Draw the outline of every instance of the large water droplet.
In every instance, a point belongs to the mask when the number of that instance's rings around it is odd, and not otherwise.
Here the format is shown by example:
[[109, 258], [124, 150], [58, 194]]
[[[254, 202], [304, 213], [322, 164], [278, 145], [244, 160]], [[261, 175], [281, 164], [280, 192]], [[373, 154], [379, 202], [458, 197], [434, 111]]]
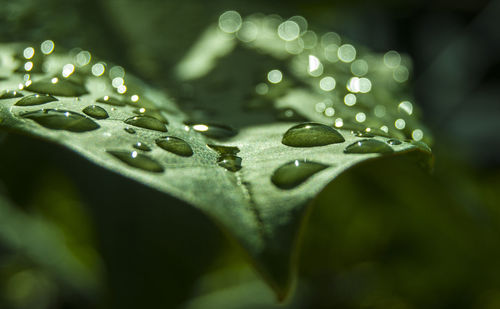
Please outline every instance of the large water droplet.
[[236, 135], [237, 133], [238, 132], [234, 129], [228, 126], [216, 124], [196, 124], [192, 125], [192, 127], [195, 131], [199, 132], [208, 137], [216, 139], [222, 139], [231, 137]]
[[399, 140], [395, 139], [389, 139], [391, 140], [387, 140], [387, 143], [390, 145], [399, 145], [403, 143]]
[[167, 128], [163, 122], [157, 119], [151, 117], [145, 116], [137, 116], [126, 119], [125, 122], [126, 124], [133, 125], [139, 127], [163, 132], [167, 132]]
[[355, 142], [345, 148], [344, 153], [390, 153], [394, 151], [390, 146], [383, 142], [378, 140], [372, 139], [366, 139]]
[[158, 173], [163, 172], [163, 167], [155, 160], [146, 155], [138, 153], [137, 151], [112, 151], [108, 150], [107, 152], [130, 166], [147, 171]]
[[140, 150], [145, 151], [151, 151], [151, 148], [145, 144], [141, 142], [135, 142], [137, 143], [133, 144], [133, 147]]
[[181, 156], [188, 157], [193, 155], [193, 152], [191, 147], [188, 143], [181, 139], [176, 137], [171, 136], [167, 136], [167, 137], [160, 138], [155, 141], [158, 146], [163, 149], [173, 153]]
[[210, 144], [207, 144], [207, 146], [219, 153], [219, 155], [235, 155], [240, 151], [238, 147], [230, 146], [226, 146]]
[[166, 117], [163, 116], [160, 111], [149, 108], [148, 109], [144, 108], [140, 108], [135, 110], [134, 109], [134, 113], [138, 114], [138, 115], [151, 117], [161, 121], [167, 124], [169, 123]]
[[316, 123], [305, 123], [294, 126], [287, 131], [283, 136], [282, 143], [289, 146], [298, 147], [305, 147], [322, 146], [331, 144], [344, 142], [345, 140], [341, 134], [336, 130], [331, 127], [322, 124]]
[[39, 105], [59, 100], [50, 95], [46, 94], [35, 94], [33, 95], [27, 96], [22, 98], [22, 99], [15, 103], [16, 106], [28, 106]]
[[83, 115], [71, 111], [50, 109], [37, 110], [39, 111], [28, 112], [21, 115], [22, 117], [34, 120], [36, 122], [44, 127], [56, 130], [64, 130], [74, 132], [82, 132], [94, 130], [99, 128], [100, 126], [95, 122], [91, 119]]
[[17, 91], [13, 90], [7, 90], [0, 93], [0, 99], [9, 99], [23, 97], [23, 94]]
[[290, 189], [294, 188], [299, 185], [305, 181], [310, 177], [316, 173], [328, 167], [327, 165], [315, 162], [308, 161], [304, 160], [296, 160], [287, 163], [283, 165], [276, 170], [271, 177], [271, 181], [278, 187], [282, 189]]
[[83, 84], [78, 84], [72, 81], [62, 78], [55, 77], [51, 79], [46, 79], [33, 82], [26, 87], [27, 90], [39, 93], [70, 97], [71, 96], [79, 96], [89, 93]]
[[241, 169], [242, 158], [234, 155], [223, 155], [218, 158], [218, 165], [232, 172], [235, 172]]
[[87, 115], [97, 119], [105, 119], [109, 117], [108, 112], [107, 114], [106, 110], [99, 106], [95, 105], [89, 105], [83, 109], [83, 112]]
[[124, 106], [125, 104], [125, 103], [114, 97], [108, 96], [104, 96], [104, 97], [97, 99], [96, 102], [101, 103], [107, 104], [115, 106]]

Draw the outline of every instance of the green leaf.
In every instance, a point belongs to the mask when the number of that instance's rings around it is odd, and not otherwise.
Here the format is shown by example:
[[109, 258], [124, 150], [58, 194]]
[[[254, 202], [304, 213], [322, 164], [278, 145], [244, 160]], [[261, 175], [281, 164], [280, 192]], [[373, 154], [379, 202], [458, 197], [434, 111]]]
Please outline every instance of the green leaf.
[[[428, 141], [428, 135], [415, 118], [417, 112], [404, 89], [405, 81], [398, 72], [408, 72], [409, 61], [404, 58], [384, 62], [385, 57], [340, 42], [339, 36], [330, 32], [313, 43], [300, 39], [286, 41], [280, 38], [276, 30], [283, 21], [274, 16], [267, 17], [249, 16], [243, 23], [236, 11], [221, 16], [220, 27], [211, 26], [179, 64], [168, 90], [170, 97], [124, 72], [123, 68], [97, 60], [86, 51], [66, 53], [34, 51], [44, 73], [31, 73], [34, 61], [22, 52], [26, 45], [12, 44], [0, 46], [5, 80], [0, 80], [0, 88], [6, 91], [0, 100], [0, 125], [3, 129], [32, 135], [64, 146], [105, 168], [188, 202], [211, 217], [241, 245], [256, 267], [282, 300], [293, 286], [296, 249], [301, 227], [311, 200], [339, 175], [358, 163], [380, 157], [412, 153], [427, 163], [431, 152], [421, 139]], [[38, 93], [52, 95], [56, 100], [32, 105], [21, 103], [14, 89], [26, 97]], [[298, 117], [315, 122], [298, 126]], [[414, 138], [403, 142], [398, 139]]]

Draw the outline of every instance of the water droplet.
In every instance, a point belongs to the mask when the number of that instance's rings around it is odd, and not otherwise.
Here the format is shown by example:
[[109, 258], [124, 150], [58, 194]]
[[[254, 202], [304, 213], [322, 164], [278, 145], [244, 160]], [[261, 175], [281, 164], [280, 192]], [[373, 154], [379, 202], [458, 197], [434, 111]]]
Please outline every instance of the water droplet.
[[313, 175], [318, 172], [328, 167], [328, 166], [320, 163], [303, 160], [296, 160], [287, 163], [283, 165], [276, 170], [271, 177], [271, 181], [279, 188], [284, 189], [291, 189], [296, 187], [305, 181]]
[[343, 153], [353, 153], [351, 154], [360, 153], [390, 153], [394, 151], [390, 146], [385, 143], [378, 140], [372, 139], [365, 139], [356, 142], [346, 147]]
[[7, 90], [0, 93], [0, 99], [9, 99], [23, 97], [23, 94], [17, 91], [13, 90]]
[[89, 105], [83, 109], [83, 112], [89, 116], [90, 116], [97, 119], [105, 119], [109, 117], [108, 112], [107, 114], [106, 110], [99, 106], [95, 105]]
[[357, 137], [373, 138], [375, 135], [371, 133], [363, 131], [352, 131], [352, 134]]
[[151, 172], [160, 173], [164, 170], [162, 166], [155, 160], [146, 155], [138, 153], [135, 151], [108, 151], [107, 152], [128, 165], [136, 168]]
[[134, 134], [136, 133], [135, 129], [128, 127], [124, 128], [125, 131], [130, 134]]
[[115, 106], [124, 106], [125, 104], [125, 103], [114, 97], [108, 96], [104, 96], [104, 97], [97, 99], [96, 102], [101, 103], [107, 104]]
[[216, 139], [222, 139], [231, 137], [236, 135], [237, 131], [229, 126], [216, 124], [195, 124], [191, 126], [194, 130], [208, 137]]
[[157, 119], [147, 116], [136, 116], [126, 119], [125, 122], [126, 124], [133, 125], [139, 127], [163, 132], [167, 132], [167, 128], [163, 122]]
[[62, 78], [55, 77], [51, 79], [46, 79], [33, 82], [26, 87], [27, 90], [39, 93], [70, 97], [71, 96], [79, 96], [89, 93], [83, 84], [78, 84], [72, 81]]
[[71, 111], [52, 109], [43, 109], [38, 111], [28, 112], [20, 115], [25, 118], [31, 119], [44, 127], [56, 130], [64, 130], [74, 132], [82, 132], [94, 130], [99, 128], [100, 126], [95, 122], [91, 119], [83, 115]]
[[142, 116], [146, 116], [154, 118], [159, 120], [166, 124], [168, 124], [169, 123], [167, 119], [162, 115], [160, 111], [148, 108], [149, 109], [144, 108], [140, 108], [133, 111], [135, 113]]
[[193, 155], [193, 151], [191, 147], [188, 143], [181, 139], [176, 137], [170, 136], [166, 136], [168, 137], [164, 137], [157, 139], [156, 139], [155, 143], [161, 148], [165, 150], [181, 156], [188, 157]]
[[223, 155], [218, 158], [218, 165], [232, 172], [235, 172], [241, 169], [242, 165], [241, 167], [242, 158], [234, 155]]
[[282, 140], [282, 144], [294, 147], [305, 147], [322, 146], [331, 144], [344, 142], [345, 140], [341, 134], [336, 130], [331, 127], [322, 124], [316, 123], [304, 123], [291, 127], [284, 135]]
[[207, 144], [207, 146], [219, 153], [219, 155], [235, 155], [240, 152], [240, 149], [238, 147], [230, 146], [224, 146], [211, 144]]
[[133, 144], [133, 147], [140, 150], [147, 151], [151, 151], [151, 148], [145, 144], [141, 142], [136, 142], [138, 143]]
[[35, 94], [33, 95], [27, 96], [22, 98], [22, 99], [15, 103], [16, 106], [28, 106], [39, 105], [59, 100], [50, 95], [45, 94], [39, 95], [41, 94]]
[[387, 143], [390, 145], [399, 145], [403, 143], [399, 140], [395, 139], [389, 139], [391, 140], [387, 140]]

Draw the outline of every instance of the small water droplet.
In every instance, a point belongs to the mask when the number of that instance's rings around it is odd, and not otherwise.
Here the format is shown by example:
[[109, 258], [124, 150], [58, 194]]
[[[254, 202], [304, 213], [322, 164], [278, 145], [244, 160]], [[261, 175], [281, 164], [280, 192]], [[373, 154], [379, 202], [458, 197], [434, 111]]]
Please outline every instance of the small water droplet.
[[9, 99], [23, 97], [23, 94], [17, 91], [13, 90], [7, 90], [0, 93], [0, 99]]
[[83, 115], [71, 111], [52, 109], [43, 109], [36, 111], [28, 112], [21, 115], [22, 117], [34, 120], [36, 122], [44, 127], [56, 130], [64, 130], [74, 132], [82, 132], [94, 130], [99, 128], [100, 126], [95, 122], [91, 119]]
[[125, 131], [130, 134], [134, 134], [136, 133], [135, 129], [128, 127], [124, 128]]
[[151, 151], [151, 148], [145, 144], [141, 142], [135, 142], [137, 143], [133, 144], [133, 147], [140, 150], [147, 151]]
[[166, 136], [168, 137], [164, 137], [157, 139], [156, 139], [155, 143], [161, 148], [165, 150], [181, 156], [188, 157], [193, 155], [193, 151], [191, 147], [188, 143], [181, 139], [176, 137], [170, 136]]
[[358, 137], [373, 138], [375, 135], [371, 133], [363, 131], [351, 131], [354, 136]]
[[331, 127], [322, 124], [316, 123], [304, 123], [291, 127], [284, 135], [282, 141], [284, 145], [295, 147], [307, 147], [322, 146], [331, 144], [344, 142], [345, 140], [341, 134], [336, 130]]
[[83, 112], [87, 115], [97, 119], [105, 119], [109, 117], [108, 112], [107, 114], [106, 110], [99, 106], [95, 105], [89, 105], [83, 109]]
[[390, 146], [383, 142], [378, 140], [372, 139], [365, 139], [356, 142], [346, 147], [343, 153], [349, 153], [353, 154], [360, 153], [390, 153], [394, 151]]
[[387, 140], [387, 143], [390, 145], [399, 145], [403, 143], [399, 140], [395, 139], [389, 139], [391, 140]]
[[55, 77], [51, 79], [46, 79], [33, 82], [26, 87], [27, 90], [39, 93], [46, 94], [71, 97], [72, 96], [79, 96], [89, 93], [83, 84], [78, 84], [74, 82], [67, 79]]
[[36, 94], [24, 97], [13, 105], [20, 106], [28, 106], [39, 105], [51, 102], [57, 101], [59, 100], [50, 95], [46, 94]]
[[233, 172], [239, 171], [241, 168], [242, 158], [234, 155], [223, 155], [218, 158], [218, 165], [225, 168], [225, 169], [230, 171]]
[[229, 126], [216, 124], [195, 124], [190, 126], [196, 131], [208, 137], [216, 139], [222, 139], [232, 137], [236, 135], [237, 131]]
[[147, 116], [136, 116], [126, 119], [125, 122], [126, 124], [133, 125], [139, 127], [163, 132], [167, 132], [167, 128], [163, 122], [157, 119]]
[[138, 153], [135, 151], [112, 151], [108, 150], [107, 152], [128, 165], [136, 168], [151, 172], [160, 173], [164, 170], [162, 166], [155, 160], [146, 155]]
[[105, 96], [101, 98], [98, 98], [95, 102], [107, 104], [115, 106], [124, 106], [125, 104], [125, 103], [114, 97], [109, 96]]
[[210, 144], [208, 144], [206, 145], [220, 154], [218, 155], [235, 155], [240, 152], [239, 148], [238, 147], [230, 146], [226, 146]]
[[296, 160], [287, 163], [276, 169], [271, 177], [271, 181], [279, 188], [284, 189], [291, 189], [296, 187], [305, 181], [310, 177], [316, 173], [328, 167], [329, 166], [324, 164], [303, 160]]

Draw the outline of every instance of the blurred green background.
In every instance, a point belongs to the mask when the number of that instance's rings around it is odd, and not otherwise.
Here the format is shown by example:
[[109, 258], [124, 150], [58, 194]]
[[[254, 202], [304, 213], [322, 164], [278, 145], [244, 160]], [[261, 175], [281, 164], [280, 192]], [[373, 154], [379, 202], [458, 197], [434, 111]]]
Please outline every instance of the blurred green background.
[[[335, 31], [378, 52], [394, 49], [409, 54], [414, 60], [412, 81], [417, 104], [422, 108], [424, 121], [435, 135], [436, 171], [431, 175], [400, 159], [363, 164], [338, 179], [317, 198], [303, 236], [299, 279], [294, 296], [282, 308], [500, 308], [500, 196], [500, 139], [496, 136], [500, 126], [500, 1], [275, 1], [188, 0], [184, 1], [80, 0], [0, 0], [0, 42], [40, 42], [48, 38], [67, 48], [80, 47], [119, 64], [158, 88], [173, 91], [173, 68], [206, 28], [225, 10], [236, 10], [245, 15], [259, 12], [287, 17], [298, 15], [305, 16], [311, 26], [322, 31]], [[278, 306], [271, 292], [247, 265], [237, 248], [225, 238], [209, 220], [186, 204], [104, 170], [65, 150], [25, 137], [2, 134], [0, 157], [0, 308], [252, 308], [273, 308]]]

